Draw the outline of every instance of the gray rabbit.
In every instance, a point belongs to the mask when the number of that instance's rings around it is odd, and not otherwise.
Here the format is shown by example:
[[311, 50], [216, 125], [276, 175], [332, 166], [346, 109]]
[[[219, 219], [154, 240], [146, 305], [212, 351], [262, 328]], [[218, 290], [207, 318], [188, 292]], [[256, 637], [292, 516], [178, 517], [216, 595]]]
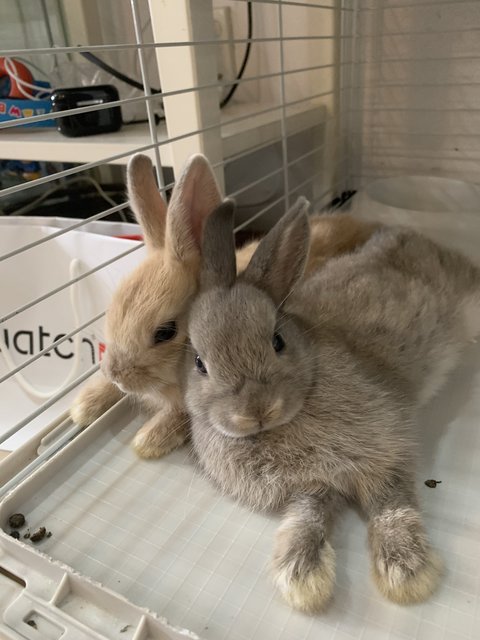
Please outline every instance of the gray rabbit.
[[367, 515], [373, 574], [380, 591], [393, 602], [414, 603], [428, 598], [437, 585], [443, 568], [425, 533], [414, 484], [416, 415], [418, 407], [434, 395], [468, 343], [480, 332], [480, 270], [459, 254], [440, 247], [412, 231], [382, 227], [356, 252], [331, 259], [322, 269], [301, 281], [309, 245], [308, 203], [301, 198], [260, 243], [244, 273], [237, 278], [232, 229], [233, 204], [225, 202], [206, 222], [203, 244], [204, 260], [200, 293], [191, 310], [189, 324], [192, 352], [187, 359], [187, 406], [192, 418], [192, 446], [205, 473], [224, 492], [256, 510], [283, 510], [283, 518], [276, 535], [272, 565], [274, 581], [292, 607], [311, 613], [322, 610], [332, 595], [335, 578], [335, 554], [330, 541], [335, 514], [347, 500], [357, 503]]

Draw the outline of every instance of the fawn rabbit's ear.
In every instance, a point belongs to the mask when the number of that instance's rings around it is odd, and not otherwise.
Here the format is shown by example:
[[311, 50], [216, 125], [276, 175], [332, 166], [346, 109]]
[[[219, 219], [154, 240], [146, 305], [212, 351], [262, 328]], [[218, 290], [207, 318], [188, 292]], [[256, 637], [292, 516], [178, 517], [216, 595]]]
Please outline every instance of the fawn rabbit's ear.
[[221, 195], [211, 167], [207, 159], [203, 155], [197, 154], [190, 158], [175, 185], [169, 205], [167, 217], [166, 242], [166, 247], [176, 258], [184, 260], [193, 255], [199, 255], [204, 224], [206, 219], [221, 202]]
[[152, 162], [148, 156], [141, 154], [135, 154], [128, 163], [127, 172], [127, 185], [129, 201], [136, 218], [142, 229], [147, 249], [155, 249], [164, 247], [167, 206], [160, 194], [155, 180]]
[[201, 286], [203, 290], [218, 286], [230, 287], [234, 282], [236, 277], [236, 264], [234, 235], [233, 231], [234, 225], [234, 204], [233, 200], [225, 199], [213, 212], [206, 221], [202, 242], [202, 259]]
[[310, 228], [307, 214], [309, 203], [305, 198], [299, 198], [296, 203], [278, 222], [261, 241], [254, 253], [244, 273], [244, 279], [264, 290], [272, 297], [276, 304], [280, 305], [303, 274], [307, 260], [309, 247]]

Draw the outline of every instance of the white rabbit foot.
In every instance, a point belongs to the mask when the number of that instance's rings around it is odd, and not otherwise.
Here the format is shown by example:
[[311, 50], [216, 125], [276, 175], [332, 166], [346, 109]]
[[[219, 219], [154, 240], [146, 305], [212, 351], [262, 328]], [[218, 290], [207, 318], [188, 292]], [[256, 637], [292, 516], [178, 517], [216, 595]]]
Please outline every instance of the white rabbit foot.
[[443, 564], [439, 556], [434, 551], [429, 550], [417, 569], [413, 571], [409, 570], [402, 561], [395, 561], [377, 560], [373, 567], [373, 575], [378, 589], [386, 598], [398, 604], [413, 604], [422, 602], [429, 598], [436, 589], [442, 576]]
[[434, 592], [438, 585], [442, 574], [442, 562], [435, 552], [429, 547], [418, 512], [412, 508], [389, 509], [374, 519], [371, 524], [370, 535], [373, 565], [373, 576], [379, 590], [387, 599], [400, 604], [411, 604], [424, 601]]
[[132, 446], [139, 457], [149, 459], [162, 457], [174, 449], [184, 444], [187, 436], [188, 420], [184, 414], [168, 413], [161, 412], [151, 418], [136, 434], [132, 442]]
[[335, 552], [329, 543], [325, 542], [323, 546], [319, 564], [309, 569], [299, 571], [297, 559], [293, 558], [288, 562], [275, 570], [274, 579], [275, 584], [288, 604], [295, 609], [310, 614], [317, 613], [325, 609], [332, 597], [335, 580]]
[[323, 610], [332, 598], [335, 580], [335, 553], [331, 545], [324, 538], [322, 530], [311, 528], [303, 521], [293, 517], [286, 519], [277, 532], [272, 565], [275, 584], [289, 605], [300, 611], [311, 614], [316, 613]]
[[81, 389], [80, 393], [76, 396], [70, 409], [70, 418], [77, 424], [81, 426], [88, 426], [104, 414], [110, 408], [125, 395], [115, 386], [110, 383], [102, 376], [95, 376]]

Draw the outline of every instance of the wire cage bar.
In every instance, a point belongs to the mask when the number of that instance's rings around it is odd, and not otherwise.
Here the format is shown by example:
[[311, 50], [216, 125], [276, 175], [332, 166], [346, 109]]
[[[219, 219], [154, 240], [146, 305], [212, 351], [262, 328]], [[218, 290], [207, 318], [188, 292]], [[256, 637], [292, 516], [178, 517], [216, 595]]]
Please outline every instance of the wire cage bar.
[[[345, 100], [331, 111], [333, 97], [348, 93], [350, 87], [331, 80], [341, 68], [350, 69], [351, 62], [332, 54], [333, 42], [351, 42], [351, 35], [341, 30], [331, 17], [352, 13], [349, 3], [247, 2], [236, 0], [229, 9], [237, 15], [249, 16], [250, 28], [237, 28], [231, 40], [216, 36], [213, 31], [215, 3], [210, 0], [176, 2], [159, 4], [131, 0], [129, 12], [124, 2], [123, 19], [130, 23], [130, 41], [103, 40], [86, 45], [59, 41], [52, 46], [3, 48], [0, 55], [12, 60], [21, 55], [26, 62], [68, 59], [75, 65], [83, 52], [97, 56], [134, 54], [138, 57], [137, 70], [143, 91], [138, 95], [125, 94], [110, 103], [84, 105], [54, 113], [36, 114], [1, 122], [0, 154], [12, 154], [18, 145], [31, 142], [31, 158], [41, 160], [50, 143], [34, 141], [46, 134], [71, 163], [76, 144], [83, 147], [91, 141], [95, 147], [93, 158], [87, 162], [58, 165], [57, 169], [18, 184], [1, 185], [0, 204], [20, 197], [30, 202], [26, 210], [55, 195], [56, 190], [72, 188], [73, 181], [106, 169], [114, 163], [125, 164], [134, 152], [150, 153], [156, 168], [159, 191], [166, 197], [174, 184], [164, 176], [165, 158], [176, 176], [189, 153], [206, 152], [227, 195], [247, 201], [260, 189], [273, 191], [271, 198], [255, 207], [249, 203], [237, 226], [239, 232], [283, 211], [305, 187], [326, 203], [341, 185], [341, 180], [326, 176], [322, 163], [328, 152], [327, 131], [335, 124], [338, 141]], [[22, 125], [39, 125], [53, 118], [58, 123], [62, 117], [87, 116], [113, 107], [146, 109], [146, 121], [138, 138], [123, 144], [120, 132], [115, 153], [107, 145], [102, 152], [92, 139], [63, 139], [57, 131], [42, 129], [23, 130]], [[110, 206], [56, 230], [2, 252], [0, 263], [8, 270], [10, 260], [17, 260], [63, 239], [115, 214], [128, 214], [128, 202], [113, 202]], [[140, 245], [119, 252], [110, 258], [15, 307], [1, 310], [1, 326], [8, 328], [8, 323], [47, 299], [55, 306], [57, 294], [83, 280], [87, 281], [116, 261], [136, 252]], [[28, 377], [30, 368], [72, 338], [100, 321], [104, 313], [104, 308], [81, 323], [0, 375], [0, 384], [12, 383], [21, 372]], [[238, 77], [219, 78], [212, 72], [217, 65], [219, 53], [225, 45], [235, 49], [238, 67], [241, 56], [245, 53], [244, 68]], [[265, 169], [247, 181], [235, 180], [235, 168], [261, 153], [274, 154]], [[292, 64], [288, 53], [299, 46], [319, 47], [317, 55], [300, 57], [301, 64]], [[236, 98], [215, 113], [212, 107], [219, 95], [228, 93], [234, 82]], [[302, 131], [318, 131], [312, 144], [302, 140]], [[251, 133], [265, 128], [265, 141], [259, 144]], [[290, 25], [290, 19], [301, 14], [302, 31]], [[153, 77], [160, 78], [161, 90], [152, 91]], [[166, 120], [158, 122], [158, 108], [165, 108]], [[303, 29], [305, 17], [314, 24], [310, 30]], [[254, 98], [255, 91], [267, 94], [267, 99]], [[7, 222], [16, 216], [14, 210], [3, 218]], [[190, 63], [197, 69], [193, 75], [186, 72]], [[253, 139], [245, 144], [240, 142], [247, 134]], [[230, 141], [233, 148], [226, 153], [225, 141]], [[29, 417], [22, 417], [18, 424], [25, 426]], [[271, 20], [270, 26], [262, 28], [262, 21]], [[1, 426], [9, 432], [14, 428], [9, 424]], [[268, 59], [263, 64], [260, 57], [264, 52]], [[304, 171], [305, 161], [311, 165]]]

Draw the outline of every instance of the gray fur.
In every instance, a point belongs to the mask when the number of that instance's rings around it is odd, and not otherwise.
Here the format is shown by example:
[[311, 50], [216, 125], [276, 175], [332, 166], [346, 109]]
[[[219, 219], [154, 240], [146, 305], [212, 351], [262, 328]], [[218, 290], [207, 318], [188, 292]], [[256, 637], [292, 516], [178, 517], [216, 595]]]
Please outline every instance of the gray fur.
[[[358, 502], [367, 514], [374, 576], [381, 591], [394, 602], [417, 602], [429, 596], [439, 581], [440, 565], [429, 545], [418, 508], [414, 484], [416, 414], [418, 407], [435, 393], [469, 341], [480, 332], [480, 271], [463, 257], [409, 231], [381, 227], [357, 252], [330, 260], [324, 268], [302, 282], [299, 271], [289, 284], [285, 304], [278, 309], [278, 285], [241, 275], [233, 287], [204, 291], [194, 302], [188, 327], [192, 345], [207, 367], [208, 375], [201, 375], [188, 359], [187, 405], [192, 419], [192, 442], [201, 466], [222, 492], [257, 510], [287, 509], [277, 537], [273, 565], [277, 585], [292, 605], [308, 612], [320, 610], [330, 598], [333, 585], [334, 554], [327, 542], [337, 496]], [[274, 242], [262, 240], [251, 263], [268, 265], [271, 260], [286, 273], [293, 245], [278, 233]], [[298, 222], [304, 214], [290, 216], [305, 235], [303, 244], [297, 232], [293, 237], [296, 250], [307, 246], [308, 227]], [[279, 330], [287, 345], [278, 355], [272, 347], [272, 335]], [[206, 242], [204, 255], [211, 250]]]
[[233, 232], [234, 218], [234, 204], [232, 200], [226, 199], [211, 213], [209, 225], [205, 225], [203, 244], [209, 247], [209, 252], [204, 258], [201, 274], [201, 289], [207, 289], [217, 286], [229, 287], [234, 283], [236, 275], [236, 269], [235, 248]]
[[[267, 289], [272, 299], [279, 304], [291, 289], [294, 283], [303, 275], [308, 255], [309, 237], [309, 226], [306, 214], [309, 204], [305, 198], [300, 197], [290, 211], [271, 229], [262, 242], [263, 251], [256, 251], [245, 271], [244, 276], [245, 280], [252, 283], [261, 288]], [[204, 246], [209, 246], [207, 238]]]

